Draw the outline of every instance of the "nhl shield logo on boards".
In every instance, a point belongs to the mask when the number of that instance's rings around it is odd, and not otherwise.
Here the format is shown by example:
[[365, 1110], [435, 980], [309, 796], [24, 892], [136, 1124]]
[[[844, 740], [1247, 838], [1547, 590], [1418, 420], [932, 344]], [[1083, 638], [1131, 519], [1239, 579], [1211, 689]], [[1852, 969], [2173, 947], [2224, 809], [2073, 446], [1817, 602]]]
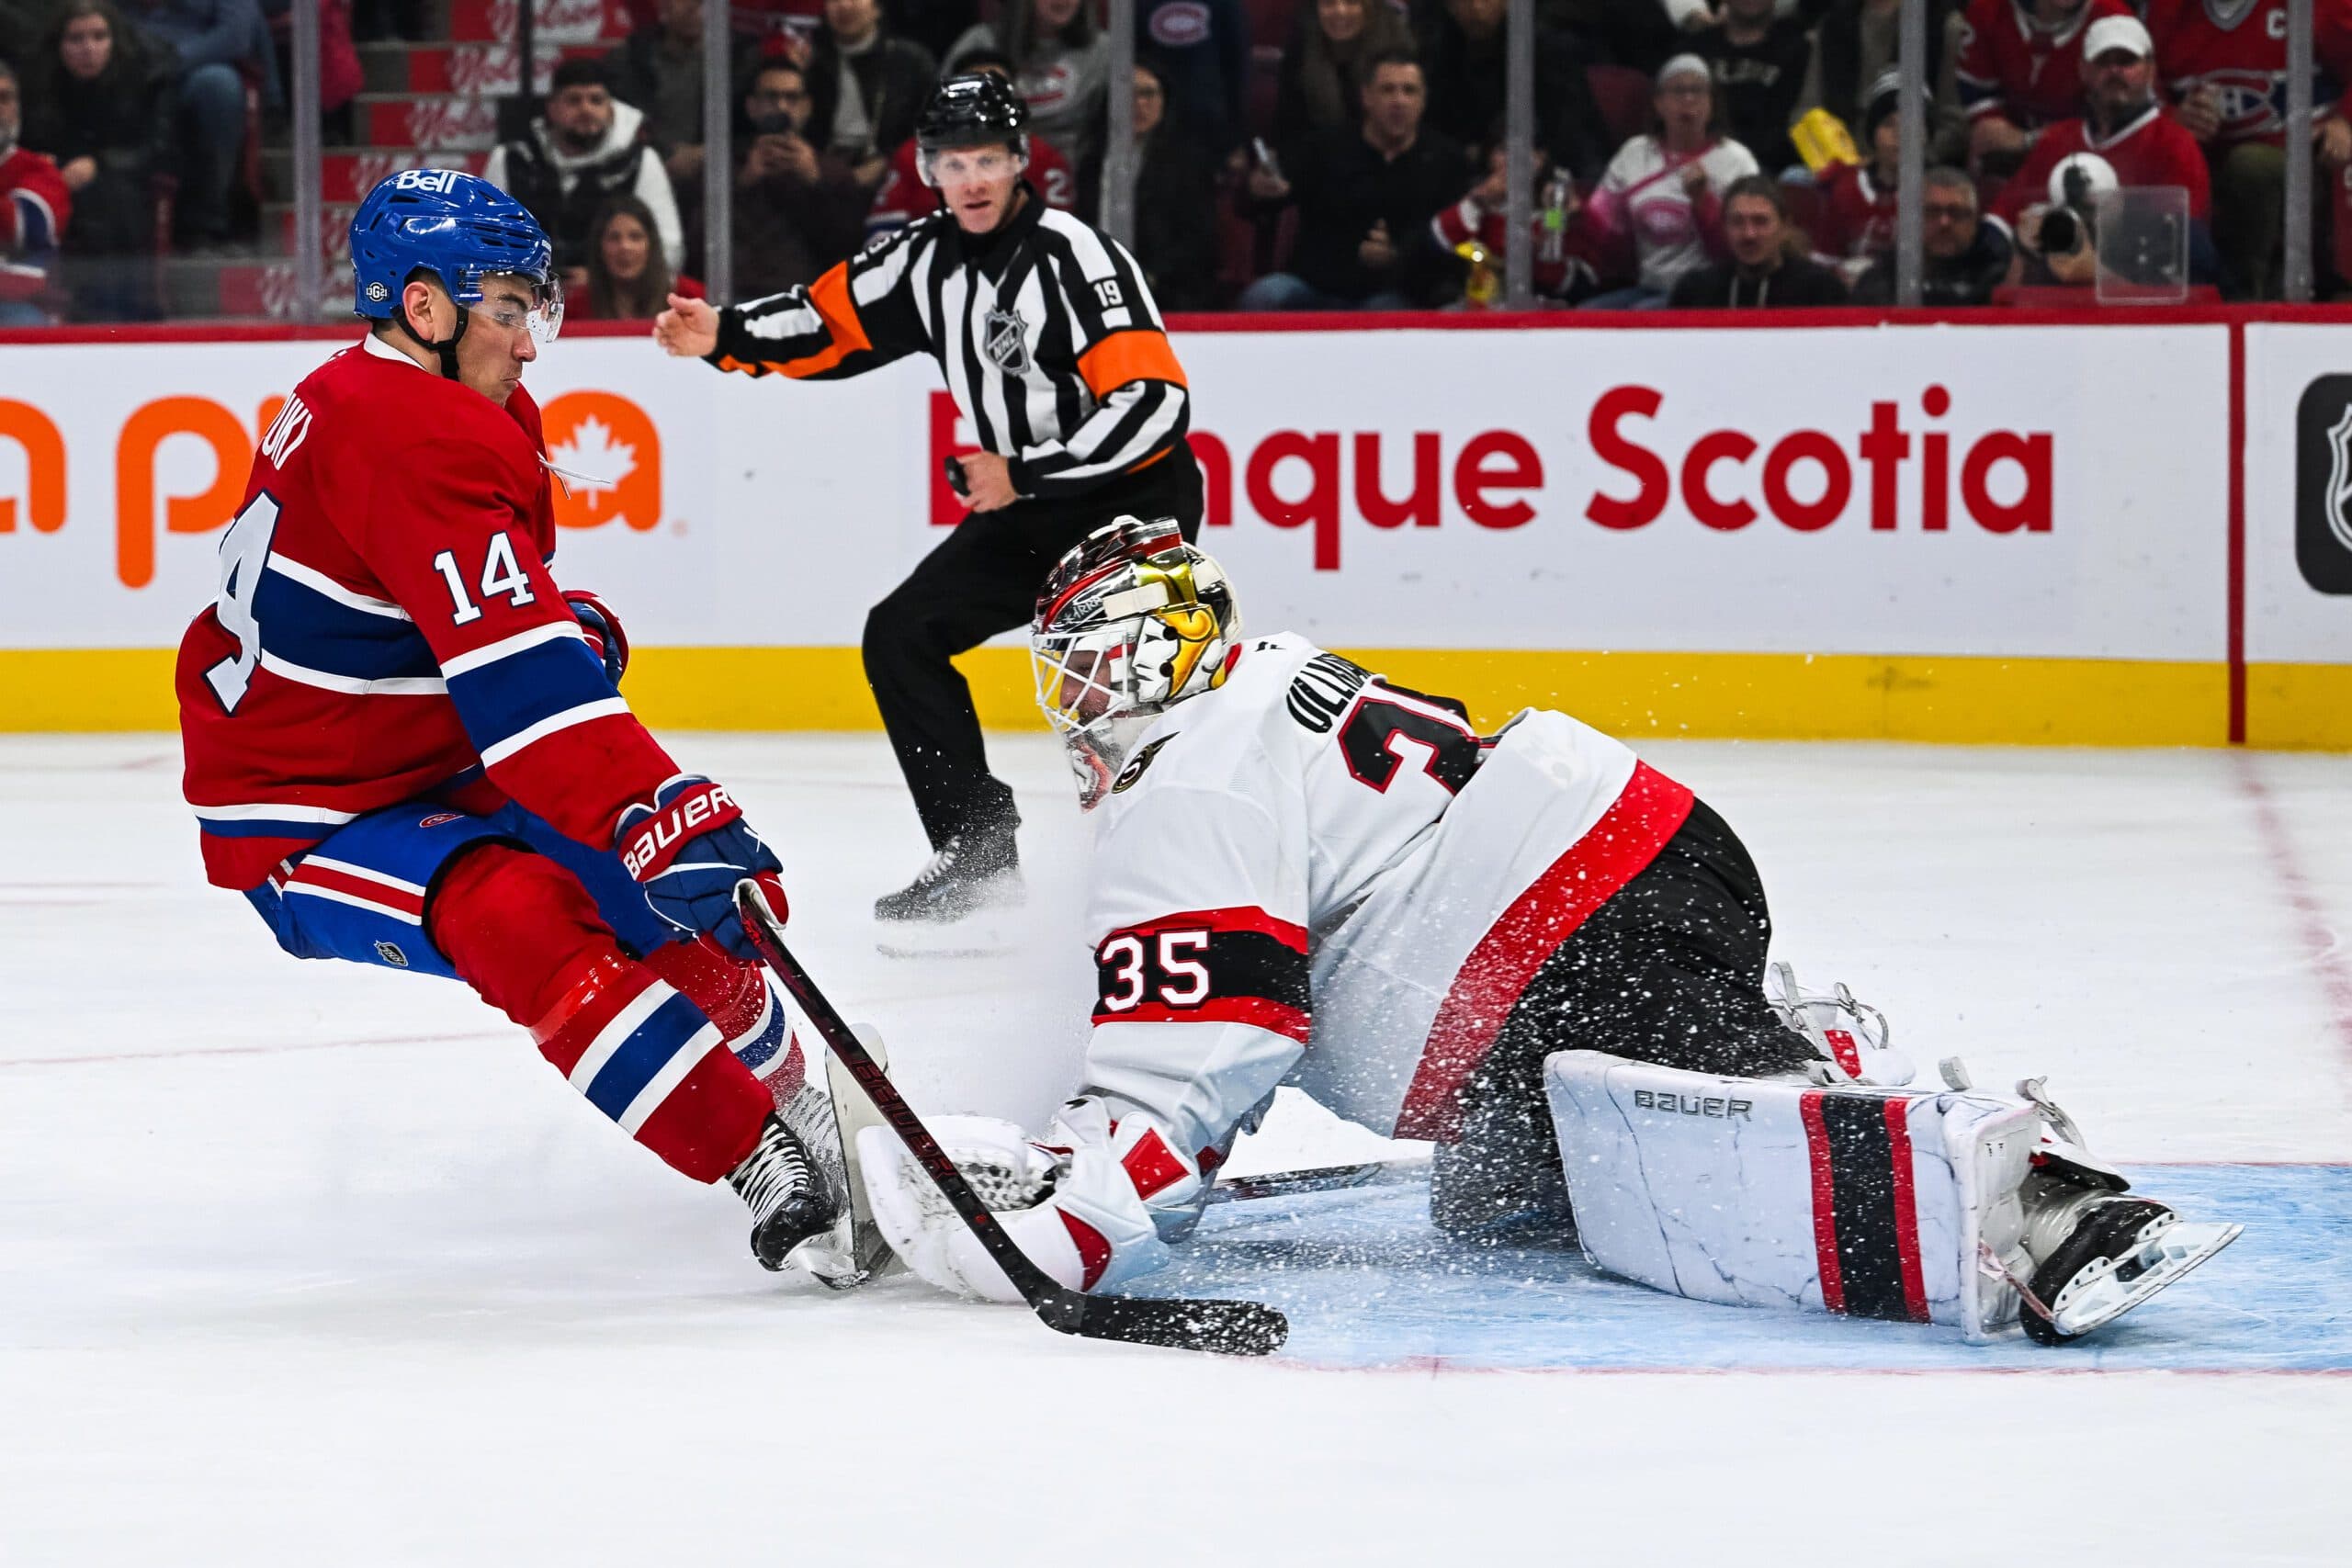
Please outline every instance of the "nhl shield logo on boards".
[[984, 318], [982, 345], [989, 359], [1009, 376], [1025, 375], [1031, 367], [1031, 356], [1025, 335], [1026, 324], [1016, 310], [990, 310]]
[[2296, 558], [2302, 578], [2317, 592], [2352, 595], [2352, 375], [2328, 375], [2314, 379], [2301, 395], [2297, 412]]

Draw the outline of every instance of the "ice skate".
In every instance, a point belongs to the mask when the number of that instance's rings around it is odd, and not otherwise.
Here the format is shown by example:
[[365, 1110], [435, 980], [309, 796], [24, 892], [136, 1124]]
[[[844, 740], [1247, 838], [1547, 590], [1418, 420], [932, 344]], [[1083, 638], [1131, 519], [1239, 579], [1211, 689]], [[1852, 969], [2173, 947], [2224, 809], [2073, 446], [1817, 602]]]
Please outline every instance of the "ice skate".
[[890, 957], [984, 955], [1006, 952], [1013, 942], [1012, 914], [1025, 900], [1013, 832], [1005, 830], [952, 835], [908, 886], [876, 900], [877, 948]]
[[727, 1179], [753, 1212], [754, 1223], [751, 1237], [753, 1255], [764, 1268], [778, 1271], [798, 1264], [822, 1281], [842, 1288], [856, 1282], [847, 1247], [848, 1211], [838, 1158], [829, 1173], [781, 1111], [768, 1116], [755, 1148]]
[[[2154, 1201], [2091, 1190], [2066, 1204], [2064, 1213], [2072, 1224], [2037, 1265], [2020, 1305], [2020, 1321], [2029, 1337], [2042, 1345], [2063, 1344], [2080, 1337], [2114, 1320], [2190, 1272], [2235, 1240], [2244, 1228], [2238, 1224], [2181, 1222], [2172, 1209]], [[2037, 1215], [2034, 1229], [2047, 1229]]]

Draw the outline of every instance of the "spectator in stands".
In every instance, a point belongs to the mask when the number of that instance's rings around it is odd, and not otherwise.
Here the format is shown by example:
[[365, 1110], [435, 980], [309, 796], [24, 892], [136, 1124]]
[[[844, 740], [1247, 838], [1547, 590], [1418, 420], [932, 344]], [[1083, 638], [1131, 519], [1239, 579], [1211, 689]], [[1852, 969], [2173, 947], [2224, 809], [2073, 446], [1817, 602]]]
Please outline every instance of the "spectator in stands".
[[1994, 217], [2012, 229], [2021, 255], [2013, 276], [2040, 280], [2037, 262], [2060, 284], [2089, 283], [2096, 276], [2096, 257], [2086, 223], [2066, 224], [2076, 243], [2063, 248], [2045, 244], [2042, 228], [2049, 210], [2065, 200], [2063, 164], [2078, 155], [2090, 154], [2089, 175], [2095, 186], [2107, 176], [2122, 188], [2180, 187], [2187, 192], [2190, 226], [2189, 254], [2192, 276], [2210, 276], [2213, 269], [2209, 222], [2211, 197], [2207, 164], [2193, 137], [2157, 101], [2153, 46], [2147, 28], [2127, 16], [2098, 18], [2084, 33], [2085, 115], [2049, 126], [2036, 141], [2030, 155], [1992, 204]]
[[813, 95], [801, 68], [780, 57], [757, 62], [746, 83], [735, 131], [739, 155], [735, 177], [733, 221], [734, 285], [738, 295], [752, 299], [812, 281], [850, 254], [864, 242], [867, 196], [846, 161], [834, 152], [819, 152], [802, 130], [812, 110]]
[[1217, 260], [1216, 165], [1207, 143], [1190, 131], [1156, 61], [1138, 61], [1134, 70], [1133, 117], [1136, 167], [1134, 193], [1135, 254], [1154, 298], [1163, 310], [1204, 310], [1213, 307]]
[[[1429, 77], [1429, 126], [1468, 149], [1482, 167], [1490, 128], [1501, 124], [1507, 99], [1507, 0], [1443, 0], [1418, 18], [1420, 55]], [[1581, 179], [1598, 177], [1611, 143], [1590, 96], [1584, 62], [1567, 33], [1539, 24], [1536, 34], [1534, 95], [1535, 139], [1554, 150], [1557, 163]]]
[[1848, 301], [1847, 288], [1838, 274], [1805, 254], [1803, 237], [1791, 224], [1784, 194], [1777, 179], [1758, 174], [1735, 181], [1724, 195], [1723, 221], [1729, 255], [1681, 276], [1669, 299], [1674, 309], [1757, 309], [1839, 305]]
[[1690, 50], [1709, 62], [1728, 133], [1752, 152], [1765, 171], [1776, 175], [1800, 161], [1789, 136], [1810, 63], [1813, 48], [1805, 26], [1793, 17], [1776, 14], [1775, 0], [1723, 0], [1721, 20], [1694, 33]]
[[1007, 0], [997, 21], [976, 25], [956, 41], [945, 62], [949, 72], [960, 71], [973, 50], [1000, 51], [1012, 62], [1014, 84], [1031, 108], [1031, 132], [1047, 137], [1080, 169], [1090, 167], [1101, 146], [1110, 65], [1107, 39], [1097, 26], [1093, 6], [1085, 0]]
[[1684, 47], [1684, 37], [1663, 6], [1648, 6], [1642, 0], [1539, 0], [1539, 6], [1560, 26], [1577, 39], [1589, 59], [1638, 71], [1646, 78], [1666, 60]]
[[[2208, 154], [2216, 211], [2214, 228], [2225, 285], [2233, 295], [2271, 299], [2281, 292], [2281, 243], [2285, 206], [2286, 0], [2245, 0], [2233, 7], [2151, 0], [2144, 12], [2154, 41], [2159, 76], [2177, 106], [2178, 121]], [[2314, 185], [2323, 189], [2352, 156], [2352, 5], [2346, 0], [2313, 0]]]
[[1631, 277], [1631, 282], [1585, 300], [1588, 309], [1653, 309], [1662, 307], [1682, 276], [1725, 254], [1720, 198], [1734, 181], [1758, 172], [1756, 161], [1743, 145], [1719, 136], [1714, 129], [1712, 73], [1698, 56], [1685, 53], [1669, 60], [1657, 74], [1653, 102], [1657, 128], [1621, 147], [1583, 213], [1578, 235], [1583, 254], [1603, 279]]
[[0, 60], [0, 326], [42, 325], [51, 319], [48, 303], [61, 236], [70, 222], [73, 200], [55, 163], [45, 154], [20, 146], [21, 91], [17, 73], [8, 62]]
[[1247, 134], [1247, 95], [1251, 71], [1251, 21], [1243, 0], [1133, 0], [1137, 6], [1137, 48], [1151, 54], [1171, 100], [1183, 106], [1187, 131], [1220, 157], [1236, 148]]
[[[1980, 219], [1976, 184], [1964, 170], [1948, 164], [1928, 168], [1923, 179], [1923, 244], [1922, 304], [1931, 309], [1974, 308], [1991, 304], [1995, 291], [2007, 280], [2014, 249], [2006, 229]], [[1877, 257], [1852, 288], [1855, 302], [1888, 306], [1896, 302], [1897, 264], [1890, 248]]]
[[1819, 177], [1820, 201], [1811, 237], [1813, 252], [1851, 283], [1877, 254], [1894, 248], [1898, 220], [1898, 186], [1901, 164], [1900, 73], [1889, 72], [1874, 84], [1856, 137], [1864, 163], [1833, 165]]
[[[880, 186], [876, 191], [865, 220], [868, 235], [893, 231], [939, 208], [938, 195], [921, 181], [916, 143], [911, 136], [898, 145]], [[1079, 179], [1065, 155], [1048, 140], [1032, 130], [1029, 136], [1029, 157], [1024, 177], [1048, 206], [1062, 211], [1075, 211], [1079, 195]], [[995, 50], [970, 50], [964, 54], [956, 69], [960, 72], [993, 73], [1010, 82], [1013, 73], [1009, 57]]]
[[1436, 244], [1430, 220], [1469, 186], [1464, 152], [1457, 142], [1423, 126], [1427, 91], [1420, 65], [1408, 52], [1392, 51], [1372, 56], [1363, 63], [1361, 126], [1317, 133], [1302, 142], [1289, 159], [1288, 177], [1261, 167], [1250, 173], [1245, 193], [1249, 210], [1264, 214], [1295, 202], [1299, 223], [1288, 270], [1261, 276], [1245, 290], [1237, 304], [1243, 310], [1404, 309], [1436, 304], [1450, 280], [1449, 258]]
[[[355, 43], [351, 0], [308, 0], [318, 15], [319, 48], [317, 102], [325, 140], [330, 143], [350, 144], [357, 141], [354, 103], [364, 84], [364, 69]], [[261, 0], [261, 10], [266, 26], [273, 73], [279, 82], [291, 82], [292, 12], [296, 0]]]
[[28, 82], [25, 141], [56, 159], [74, 206], [74, 216], [63, 237], [65, 266], [76, 320], [149, 320], [160, 312], [152, 284], [158, 184], [168, 182], [172, 125], [170, 72], [151, 57], [144, 42], [107, 0], [69, 0], [55, 12]]
[[637, 140], [645, 118], [640, 108], [612, 97], [610, 68], [602, 61], [574, 58], [557, 65], [543, 113], [525, 139], [500, 144], [488, 158], [484, 176], [530, 209], [548, 235], [568, 288], [585, 283], [589, 229], [597, 211], [615, 195], [634, 194], [654, 213], [664, 255], [684, 255], [683, 225], [671, 184], [658, 152]]
[[[704, 115], [703, 0], [659, 0], [656, 21], [638, 28], [606, 56], [609, 92], [621, 102], [635, 107], [643, 116], [641, 134], [660, 156], [681, 207], [699, 205], [686, 198], [700, 189], [705, 156]], [[748, 62], [748, 50], [739, 45], [732, 51], [737, 71]]]
[[[1532, 283], [1540, 299], [1567, 301], [1591, 288], [1591, 269], [1569, 254], [1565, 243], [1566, 227], [1579, 205], [1573, 183], [1552, 164], [1546, 148], [1533, 148]], [[1442, 250], [1459, 256], [1459, 247], [1475, 241], [1498, 260], [1506, 256], [1509, 238], [1507, 148], [1498, 144], [1490, 148], [1486, 176], [1457, 203], [1441, 209], [1432, 221], [1434, 236]]]
[[170, 60], [175, 72], [178, 197], [175, 211], [180, 240], [198, 252], [220, 250], [231, 241], [230, 194], [246, 132], [245, 71], [266, 72], [266, 34], [254, 0], [131, 0], [128, 16], [158, 60]]
[[1284, 50], [1278, 81], [1272, 133], [1273, 148], [1285, 154], [1311, 134], [1354, 127], [1360, 120], [1359, 69], [1362, 62], [1378, 54], [1414, 51], [1413, 36], [1402, 12], [1385, 0], [1298, 0], [1290, 39]]
[[2083, 99], [2082, 34], [2093, 21], [2103, 16], [2129, 14], [2123, 0], [1972, 0], [1965, 10], [1955, 67], [1956, 88], [1969, 121], [1971, 164], [1988, 175], [2007, 175], [2021, 164], [2041, 127], [2078, 116]]
[[816, 39], [807, 71], [813, 105], [809, 131], [811, 141], [842, 156], [870, 197], [888, 171], [891, 152], [911, 136], [921, 110], [932, 93], [938, 72], [936, 60], [922, 46], [890, 35], [884, 23], [878, 0], [824, 0], [825, 27]]
[[662, 252], [651, 209], [632, 195], [613, 197], [595, 216], [590, 232], [587, 288], [566, 300], [567, 318], [606, 321], [650, 321], [665, 308], [666, 297], [673, 292], [688, 298], [704, 298], [704, 286], [693, 277], [677, 276]]
[[[1900, 0], [1826, 0], [1815, 28], [1814, 51], [1798, 112], [1822, 107], [1850, 129], [1866, 106], [1869, 88], [1898, 63]], [[1926, 80], [1932, 89], [1929, 159], [1962, 157], [1965, 132], [1952, 80], [1953, 54], [1944, 46], [1951, 15], [1960, 0], [1928, 0]]]
[[893, 28], [899, 35], [922, 45], [935, 59], [945, 60], [956, 41], [979, 20], [979, 0], [891, 0], [888, 12]]

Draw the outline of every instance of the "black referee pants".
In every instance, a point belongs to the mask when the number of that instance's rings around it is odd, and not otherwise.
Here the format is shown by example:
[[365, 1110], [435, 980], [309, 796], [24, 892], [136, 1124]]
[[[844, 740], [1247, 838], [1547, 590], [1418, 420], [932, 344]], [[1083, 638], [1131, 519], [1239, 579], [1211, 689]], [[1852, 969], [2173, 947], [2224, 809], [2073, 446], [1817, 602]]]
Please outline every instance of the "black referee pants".
[[1747, 1077], [1785, 1072], [1814, 1058], [1809, 1043], [1782, 1025], [1762, 993], [1770, 921], [1759, 874], [1729, 824], [1702, 801], [1694, 801], [1690, 816], [1650, 863], [1580, 925], [1544, 964], [1518, 1001], [1479, 1071], [1464, 1088], [1460, 1142], [1434, 1152], [1431, 1217], [1456, 1235], [1521, 1215], [1558, 1223], [1568, 1215], [1561, 1158], [1542, 1081], [1542, 1060], [1557, 1050], [1588, 1049], [1691, 1071]]
[[1121, 514], [1175, 518], [1185, 539], [1195, 540], [1203, 516], [1203, 483], [1189, 446], [1182, 443], [1156, 463], [1072, 500], [1023, 500], [994, 513], [969, 513], [867, 617], [863, 640], [864, 669], [927, 836], [934, 851], [958, 832], [1010, 830], [1019, 823], [1011, 788], [989, 773], [983, 739], [967, 682], [950, 660], [1001, 632], [1027, 625], [1053, 563], [1090, 533]]

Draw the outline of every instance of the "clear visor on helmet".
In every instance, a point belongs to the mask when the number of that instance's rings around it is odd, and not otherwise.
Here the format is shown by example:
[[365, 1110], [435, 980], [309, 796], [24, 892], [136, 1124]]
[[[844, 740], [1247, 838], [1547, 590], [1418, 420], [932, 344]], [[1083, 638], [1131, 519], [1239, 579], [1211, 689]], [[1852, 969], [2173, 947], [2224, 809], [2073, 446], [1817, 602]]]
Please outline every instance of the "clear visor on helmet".
[[552, 344], [559, 337], [565, 310], [560, 283], [552, 276], [543, 279], [504, 273], [486, 278], [478, 286], [482, 295], [480, 302], [468, 307], [472, 313], [506, 331], [526, 330], [541, 349]]

